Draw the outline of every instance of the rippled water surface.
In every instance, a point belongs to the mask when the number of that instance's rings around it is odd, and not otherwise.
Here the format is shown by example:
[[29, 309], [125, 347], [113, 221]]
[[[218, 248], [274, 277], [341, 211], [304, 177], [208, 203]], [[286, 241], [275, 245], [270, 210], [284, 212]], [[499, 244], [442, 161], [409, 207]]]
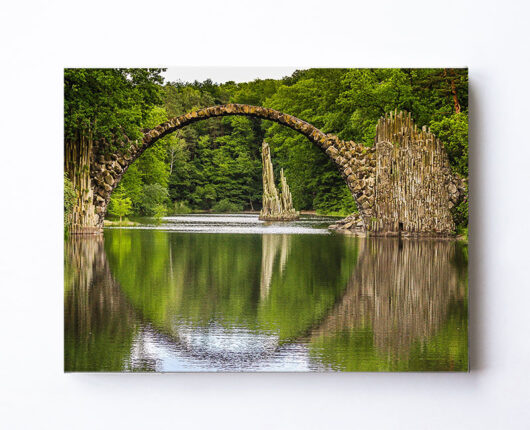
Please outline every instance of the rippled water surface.
[[268, 222], [260, 221], [257, 215], [245, 214], [230, 215], [220, 214], [197, 214], [195, 215], [182, 215], [162, 218], [164, 222], [158, 225], [148, 224], [127, 228], [134, 229], [144, 229], [177, 232], [210, 233], [257, 234], [330, 234], [326, 227], [334, 220], [330, 217], [304, 216], [299, 220], [290, 222]]
[[123, 228], [108, 228], [102, 237], [72, 237], [65, 242], [65, 370], [70, 371], [380, 371], [407, 370], [467, 370], [467, 250], [455, 241], [434, 240], [364, 239], [330, 233], [326, 228], [332, 219], [306, 216], [299, 221], [286, 223], [263, 223], [254, 215], [190, 215], [165, 218], [162, 224]]

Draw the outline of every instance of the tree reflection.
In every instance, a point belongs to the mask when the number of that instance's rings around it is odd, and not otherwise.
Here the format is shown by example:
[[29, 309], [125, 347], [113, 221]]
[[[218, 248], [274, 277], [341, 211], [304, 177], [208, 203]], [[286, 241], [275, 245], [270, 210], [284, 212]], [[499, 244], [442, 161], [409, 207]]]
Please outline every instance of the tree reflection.
[[[120, 283], [123, 292], [132, 303], [136, 311], [160, 330], [173, 335], [183, 326], [205, 329], [213, 321], [229, 330], [235, 327], [243, 327], [251, 331], [277, 333], [281, 342], [299, 336], [320, 320], [342, 294], [356, 259], [356, 246], [350, 239], [327, 236], [311, 235], [169, 234], [162, 232], [123, 230], [106, 234], [106, 247], [113, 275]], [[128, 248], [132, 236], [134, 247]]]

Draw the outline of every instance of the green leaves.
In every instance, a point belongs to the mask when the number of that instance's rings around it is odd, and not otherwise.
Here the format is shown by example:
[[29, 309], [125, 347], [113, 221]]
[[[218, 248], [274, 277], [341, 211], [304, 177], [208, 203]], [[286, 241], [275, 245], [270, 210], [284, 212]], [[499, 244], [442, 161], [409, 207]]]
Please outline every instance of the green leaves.
[[455, 113], [450, 116], [445, 117], [438, 121], [433, 121], [430, 123], [431, 131], [444, 142], [445, 147], [448, 153], [453, 170], [466, 178], [468, 174], [468, 118], [466, 113]]
[[[321, 213], [335, 212], [340, 207], [355, 208], [353, 198], [347, 189], [336, 168], [325, 154], [312, 144], [303, 136], [281, 125], [267, 123], [266, 139], [270, 144], [276, 159], [273, 164], [278, 168], [284, 167], [291, 189], [294, 205], [298, 209], [318, 209]], [[339, 95], [340, 76], [345, 72], [339, 69], [313, 69], [298, 73], [296, 82], [280, 87], [275, 95], [266, 101], [266, 105], [282, 112], [289, 113], [318, 127], [325, 132], [340, 131], [340, 114], [335, 103]]]
[[140, 130], [152, 107], [161, 103], [160, 92], [162, 80], [160, 74], [163, 69], [64, 69], [64, 82], [65, 102], [64, 106], [65, 124], [65, 139], [74, 141], [83, 138], [90, 139], [98, 142], [105, 141], [111, 146], [118, 142], [122, 141], [124, 137], [135, 139], [140, 136]]
[[141, 203], [141, 210], [142, 214], [149, 216], [153, 216], [157, 217], [164, 216], [165, 214], [161, 207], [165, 207], [165, 203], [167, 202], [168, 194], [167, 188], [166, 188], [156, 182], [155, 184], [144, 185], [142, 190]]
[[130, 214], [132, 207], [132, 202], [130, 198], [121, 196], [113, 196], [109, 205], [109, 212], [110, 214], [121, 218], [126, 215]]

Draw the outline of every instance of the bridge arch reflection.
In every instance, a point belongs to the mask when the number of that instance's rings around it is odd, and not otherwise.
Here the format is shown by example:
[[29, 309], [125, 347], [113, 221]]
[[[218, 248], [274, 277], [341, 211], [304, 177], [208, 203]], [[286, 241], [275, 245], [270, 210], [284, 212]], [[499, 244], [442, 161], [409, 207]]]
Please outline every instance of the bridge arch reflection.
[[[234, 259], [220, 264], [217, 255], [177, 257], [176, 253], [182, 242], [145, 241], [145, 249], [137, 254], [138, 262], [151, 252], [154, 262], [164, 255], [163, 264], [148, 271], [151, 282], [164, 290], [164, 301], [148, 296], [155, 291], [147, 286], [145, 279], [139, 279], [137, 286], [143, 285], [143, 291], [128, 283], [136, 276], [131, 244], [143, 243], [124, 231], [114, 231], [105, 243], [96, 237], [73, 238], [68, 241], [65, 251], [70, 266], [79, 268], [66, 274], [65, 317], [65, 370], [119, 370], [142, 371], [165, 370], [266, 370], [277, 369], [300, 370], [412, 370], [435, 362], [450, 371], [467, 367], [466, 299], [467, 290], [464, 255], [455, 241], [342, 238], [341, 252], [347, 256], [335, 265], [324, 259], [323, 264], [335, 272], [348, 265], [347, 270], [334, 278], [329, 273], [296, 281], [312, 285], [314, 297], [295, 292], [290, 285], [296, 277], [291, 267], [304, 259], [313, 264], [323, 255], [300, 249], [298, 239], [290, 235], [256, 236], [252, 246], [261, 248], [257, 264], [241, 263], [248, 267], [241, 280], [231, 285], [236, 289], [252, 280], [254, 284], [249, 294], [232, 300], [226, 297], [227, 290], [205, 282], [210, 287], [202, 291], [191, 278], [185, 267], [215, 264], [222, 269], [234, 265]], [[326, 276], [343, 285], [323, 284], [319, 291], [316, 284]], [[246, 297], [246, 305], [237, 310], [234, 305], [242, 297]], [[310, 302], [307, 308], [292, 305], [302, 300]], [[248, 248], [242, 248], [241, 253], [251, 254]], [[439, 356], [432, 358], [435, 348]], [[286, 300], [285, 308], [277, 309]], [[127, 265], [129, 276], [124, 276]]]

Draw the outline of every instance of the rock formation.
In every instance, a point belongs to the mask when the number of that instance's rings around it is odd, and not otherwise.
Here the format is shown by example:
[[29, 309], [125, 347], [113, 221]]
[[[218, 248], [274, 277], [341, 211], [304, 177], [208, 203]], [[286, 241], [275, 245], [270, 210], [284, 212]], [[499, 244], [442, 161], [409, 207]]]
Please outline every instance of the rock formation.
[[263, 204], [259, 219], [270, 221], [287, 221], [294, 220], [299, 218], [299, 213], [295, 211], [292, 202], [292, 197], [282, 169], [281, 172], [281, 195], [277, 189], [274, 180], [274, 175], [270, 152], [270, 146], [264, 141], [262, 145], [263, 192], [263, 196], [262, 200]]
[[292, 201], [292, 196], [284, 174], [283, 167], [280, 172], [281, 195], [281, 200], [282, 210], [284, 214], [289, 214], [293, 215], [297, 218], [299, 218], [299, 214], [294, 208]]
[[[410, 113], [394, 111], [380, 119], [377, 125], [374, 146], [360, 148], [365, 157], [349, 157], [348, 151], [344, 151], [351, 165], [343, 172], [343, 176], [348, 175], [346, 181], [355, 198], [362, 223], [355, 214], [331, 226], [335, 230], [347, 230], [353, 233], [368, 233], [373, 236], [445, 237], [454, 235], [455, 226], [451, 210], [467, 193], [465, 180], [452, 173], [448, 157], [442, 142], [425, 127], [420, 129], [414, 124]], [[339, 141], [339, 153], [343, 150]]]
[[360, 214], [357, 212], [352, 214], [347, 217], [336, 222], [328, 227], [331, 230], [335, 230], [339, 232], [346, 232], [354, 234], [360, 236], [366, 236], [366, 230], [364, 222]]

